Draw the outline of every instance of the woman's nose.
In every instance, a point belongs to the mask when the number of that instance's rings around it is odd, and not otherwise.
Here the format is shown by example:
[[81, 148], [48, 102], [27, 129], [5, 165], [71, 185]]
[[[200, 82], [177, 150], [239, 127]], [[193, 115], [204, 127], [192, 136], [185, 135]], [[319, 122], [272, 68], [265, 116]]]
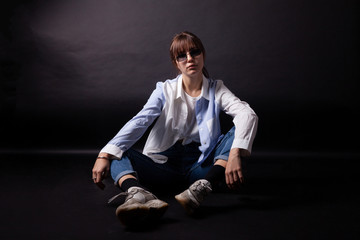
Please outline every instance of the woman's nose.
[[188, 62], [193, 60], [194, 59], [189, 52], [188, 54], [187, 52], [187, 60]]

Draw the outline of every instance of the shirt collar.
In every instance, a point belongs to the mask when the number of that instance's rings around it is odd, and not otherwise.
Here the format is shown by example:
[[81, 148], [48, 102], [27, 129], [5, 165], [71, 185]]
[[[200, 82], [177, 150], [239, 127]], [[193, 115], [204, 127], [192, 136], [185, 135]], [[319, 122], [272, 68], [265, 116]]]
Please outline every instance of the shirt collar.
[[[205, 99], [209, 100], [208, 90], [209, 86], [208, 80], [203, 74], [202, 90], [200, 96], [201, 97], [205, 98]], [[182, 85], [182, 75], [179, 75], [177, 83], [177, 89], [176, 98], [182, 98], [180, 99], [185, 100], [184, 91]]]

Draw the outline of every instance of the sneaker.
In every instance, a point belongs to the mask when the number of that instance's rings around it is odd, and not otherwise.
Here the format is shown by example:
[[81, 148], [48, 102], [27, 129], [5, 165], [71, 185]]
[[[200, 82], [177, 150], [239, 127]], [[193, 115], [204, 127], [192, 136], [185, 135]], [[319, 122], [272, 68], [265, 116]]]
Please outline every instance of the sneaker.
[[200, 204], [204, 199], [212, 190], [210, 182], [204, 179], [200, 179], [202, 180], [198, 180], [191, 185], [188, 189], [181, 193], [175, 196], [175, 199], [180, 203], [187, 213], [187, 214], [192, 215], [196, 209], [200, 206]]
[[122, 224], [126, 226], [133, 226], [136, 224], [152, 223], [156, 220], [160, 219], [166, 211], [168, 207], [167, 203], [158, 199], [151, 193], [147, 191], [142, 188], [136, 187], [132, 187], [126, 192], [127, 196], [124, 203], [119, 206], [116, 210], [116, 215]]

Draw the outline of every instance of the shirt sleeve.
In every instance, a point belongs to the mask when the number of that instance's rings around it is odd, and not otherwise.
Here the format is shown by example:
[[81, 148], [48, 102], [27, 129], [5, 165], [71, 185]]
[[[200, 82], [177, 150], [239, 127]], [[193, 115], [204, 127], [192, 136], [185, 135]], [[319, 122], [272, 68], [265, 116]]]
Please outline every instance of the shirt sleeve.
[[141, 111], [123, 126], [120, 131], [116, 134], [114, 138], [108, 142], [108, 144], [99, 152], [104, 152], [112, 155], [120, 159], [125, 151], [135, 144], [143, 135], [147, 129], [161, 113], [163, 106], [165, 102], [165, 98], [163, 92], [163, 82], [158, 82], [155, 89]]
[[251, 108], [248, 103], [242, 101], [237, 97], [225, 86], [221, 80], [217, 81], [215, 97], [221, 108], [225, 113], [233, 117], [233, 121], [235, 126], [235, 135], [233, 143], [231, 148], [240, 148], [246, 151], [242, 151], [242, 155], [251, 155], [252, 146], [257, 130], [258, 118], [255, 112]]

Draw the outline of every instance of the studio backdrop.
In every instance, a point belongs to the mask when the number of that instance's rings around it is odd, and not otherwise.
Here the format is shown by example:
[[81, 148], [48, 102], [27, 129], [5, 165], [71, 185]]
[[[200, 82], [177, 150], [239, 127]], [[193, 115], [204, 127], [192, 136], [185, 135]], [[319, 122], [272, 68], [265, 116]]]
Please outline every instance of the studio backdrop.
[[[175, 34], [184, 30], [191, 31], [201, 38], [207, 51], [206, 65], [212, 79], [222, 79], [227, 87], [242, 100], [248, 102], [259, 116], [259, 128], [253, 151], [357, 151], [356, 143], [350, 140], [359, 134], [358, 120], [357, 82], [359, 78], [358, 59], [356, 1], [340, 1], [302, 0], [298, 1], [278, 0], [271, 1], [219, 0], [198, 1], [194, 0], [171, 1], [165, 0], [57, 0], [35, 1], [3, 1], [1, 25], [2, 115], [2, 149], [101, 149], [131, 117], [140, 110], [155, 87], [156, 82], [174, 78], [177, 73], [170, 61], [169, 44]], [[231, 127], [232, 121], [226, 116], [221, 116], [225, 128]]]

